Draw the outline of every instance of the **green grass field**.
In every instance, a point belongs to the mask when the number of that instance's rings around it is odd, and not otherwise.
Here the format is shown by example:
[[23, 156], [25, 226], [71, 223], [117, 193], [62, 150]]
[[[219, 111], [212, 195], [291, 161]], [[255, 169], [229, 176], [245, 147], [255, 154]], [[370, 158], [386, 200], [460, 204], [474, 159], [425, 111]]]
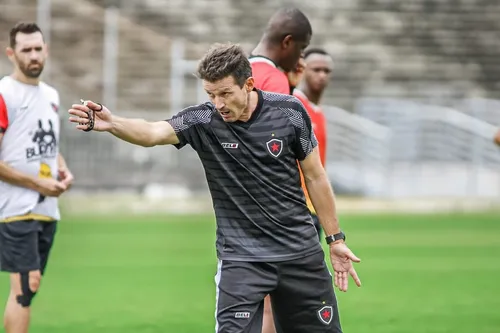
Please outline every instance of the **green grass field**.
[[[125, 216], [112, 218], [67, 216], [62, 222], [42, 289], [35, 301], [32, 332], [69, 333], [97, 332], [116, 333], [156, 332], [193, 333], [214, 332], [214, 276], [216, 268], [214, 224], [211, 216]], [[500, 332], [500, 215], [491, 213], [487, 214], [427, 215], [392, 215], [342, 216], [342, 225], [348, 237], [348, 244], [363, 261], [356, 267], [363, 283], [363, 288], [355, 288], [353, 282], [348, 293], [338, 295], [344, 333], [391, 333], [416, 332], [491, 333]], [[6, 298], [8, 277], [3, 274], [0, 286], [0, 297]]]

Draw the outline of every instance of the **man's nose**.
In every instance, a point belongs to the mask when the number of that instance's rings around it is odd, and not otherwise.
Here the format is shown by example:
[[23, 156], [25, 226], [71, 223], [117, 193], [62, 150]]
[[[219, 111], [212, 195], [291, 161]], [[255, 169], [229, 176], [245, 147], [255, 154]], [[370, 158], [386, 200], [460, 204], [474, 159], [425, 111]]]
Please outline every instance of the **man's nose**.
[[40, 57], [40, 52], [35, 51], [31, 51], [33, 52], [30, 52], [29, 57], [30, 60], [34, 60], [39, 61]]
[[222, 110], [224, 108], [225, 104], [223, 99], [219, 97], [215, 97], [214, 103], [216, 107], [218, 110]]

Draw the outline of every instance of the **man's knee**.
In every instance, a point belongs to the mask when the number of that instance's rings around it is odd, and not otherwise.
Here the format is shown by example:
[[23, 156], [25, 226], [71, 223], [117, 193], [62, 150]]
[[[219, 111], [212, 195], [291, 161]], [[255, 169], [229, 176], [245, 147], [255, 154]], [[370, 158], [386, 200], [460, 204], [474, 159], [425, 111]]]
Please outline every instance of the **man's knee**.
[[23, 307], [29, 307], [38, 290], [40, 285], [41, 277], [40, 271], [39, 270], [16, 274], [15, 273], [16, 277], [11, 281], [17, 281], [13, 283], [12, 288], [16, 296], [16, 301]]
[[40, 285], [41, 277], [41, 273], [38, 269], [37, 271], [30, 271], [28, 276], [29, 288], [32, 292], [36, 293], [38, 290]]

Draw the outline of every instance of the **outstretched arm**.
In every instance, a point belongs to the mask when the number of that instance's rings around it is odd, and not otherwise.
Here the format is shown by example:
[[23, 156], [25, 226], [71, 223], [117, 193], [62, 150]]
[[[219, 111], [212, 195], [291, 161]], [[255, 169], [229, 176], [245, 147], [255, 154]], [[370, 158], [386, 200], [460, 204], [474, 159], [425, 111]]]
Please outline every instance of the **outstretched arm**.
[[94, 125], [92, 129], [96, 131], [105, 131], [110, 133], [120, 139], [130, 143], [146, 147], [150, 147], [158, 145], [174, 144], [178, 144], [179, 140], [172, 126], [166, 121], [151, 122], [141, 119], [131, 119], [117, 116], [112, 114], [105, 106], [89, 101], [82, 104], [73, 104], [69, 112], [74, 117], [70, 117], [70, 121], [78, 124], [76, 127], [81, 130], [87, 130], [91, 122], [89, 117], [93, 117], [94, 121]]
[[146, 147], [150, 147], [158, 145], [178, 144], [179, 140], [172, 126], [167, 121], [149, 122], [142, 119], [129, 119], [116, 116], [112, 116], [112, 126], [109, 132], [114, 135], [114, 136], [130, 143]]

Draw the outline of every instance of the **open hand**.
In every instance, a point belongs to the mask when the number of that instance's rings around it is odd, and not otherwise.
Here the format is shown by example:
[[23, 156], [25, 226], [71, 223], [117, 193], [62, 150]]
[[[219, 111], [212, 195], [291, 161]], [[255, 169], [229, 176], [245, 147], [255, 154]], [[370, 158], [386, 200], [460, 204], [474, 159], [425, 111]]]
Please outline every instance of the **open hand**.
[[353, 266], [353, 262], [360, 262], [361, 260], [353, 254], [351, 250], [348, 248], [344, 242], [339, 242], [330, 244], [330, 255], [331, 261], [334, 271], [334, 282], [335, 286], [339, 288], [339, 290], [346, 292], [348, 288], [349, 275], [353, 278], [357, 286], [360, 287], [361, 286], [361, 282]]

